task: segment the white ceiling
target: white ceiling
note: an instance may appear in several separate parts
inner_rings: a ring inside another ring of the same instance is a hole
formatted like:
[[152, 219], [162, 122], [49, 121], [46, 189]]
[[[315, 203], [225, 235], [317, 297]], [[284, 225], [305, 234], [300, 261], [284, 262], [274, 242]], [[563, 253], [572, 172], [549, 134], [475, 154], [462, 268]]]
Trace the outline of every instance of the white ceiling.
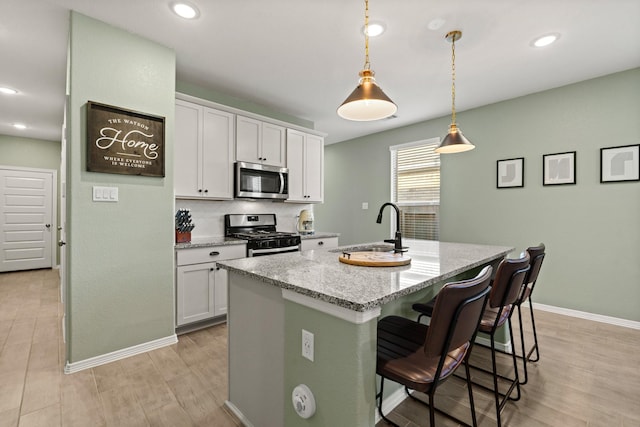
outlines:
[[[456, 108], [460, 111], [640, 66], [640, 0], [370, 0], [370, 20], [384, 22], [388, 31], [370, 41], [371, 66], [379, 84], [398, 106], [397, 118], [373, 122], [349, 122], [337, 116], [336, 109], [357, 84], [358, 74], [364, 64], [364, 0], [190, 0], [200, 8], [201, 16], [197, 21], [187, 21], [173, 15], [168, 6], [170, 0], [1, 0], [0, 5], [0, 86], [9, 86], [21, 91], [17, 96], [0, 95], [0, 134], [59, 141], [64, 97], [69, 8], [175, 49], [177, 56], [177, 79], [246, 100], [314, 122], [316, 129], [328, 133], [328, 144], [449, 114], [450, 110], [451, 71], [451, 46], [443, 36], [452, 29], [462, 30], [463, 37], [456, 45]], [[529, 45], [535, 37], [552, 32], [561, 33], [560, 41], [546, 48], [534, 48]], [[11, 125], [18, 121], [29, 127], [21, 132]], [[439, 21], [444, 22], [440, 28], [430, 29]]]

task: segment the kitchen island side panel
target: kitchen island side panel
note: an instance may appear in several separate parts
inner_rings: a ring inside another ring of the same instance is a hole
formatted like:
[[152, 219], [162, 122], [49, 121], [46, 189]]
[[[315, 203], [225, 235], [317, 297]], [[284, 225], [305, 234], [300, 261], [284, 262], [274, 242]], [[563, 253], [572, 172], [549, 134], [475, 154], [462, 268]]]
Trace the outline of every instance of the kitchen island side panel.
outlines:
[[230, 271], [229, 276], [228, 304], [229, 400], [254, 427], [284, 426], [283, 415], [284, 374], [285, 310], [281, 289], [275, 286], [269, 286], [243, 275]]
[[[284, 408], [285, 426], [315, 427], [334, 426], [370, 427], [375, 425], [376, 359], [376, 333], [377, 317], [359, 325], [290, 301], [285, 301], [285, 357]], [[306, 384], [315, 396], [317, 412], [309, 419], [303, 419], [296, 414], [291, 402], [291, 395], [295, 387], [300, 384]], [[314, 358], [313, 362], [301, 356], [301, 335], [302, 328], [314, 334]]]

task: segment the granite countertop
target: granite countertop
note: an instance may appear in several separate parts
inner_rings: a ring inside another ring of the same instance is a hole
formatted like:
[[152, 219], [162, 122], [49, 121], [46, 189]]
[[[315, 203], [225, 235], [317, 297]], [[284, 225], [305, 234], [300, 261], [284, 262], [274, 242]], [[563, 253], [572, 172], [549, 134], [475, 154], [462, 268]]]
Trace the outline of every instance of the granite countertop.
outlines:
[[339, 237], [340, 235], [339, 233], [325, 232], [314, 232], [314, 234], [309, 234], [305, 235], [301, 234], [300, 236], [302, 240], [313, 239], [326, 238]]
[[296, 292], [300, 294], [358, 312], [363, 312], [369, 310], [496, 259], [503, 257], [514, 249], [510, 247], [406, 239], [402, 243], [410, 248], [407, 253], [412, 259], [411, 265], [396, 267], [361, 267], [342, 263], [337, 259], [343, 250], [355, 251], [360, 246], [385, 244], [379, 242], [368, 244], [345, 246], [335, 249], [318, 250], [296, 253], [290, 253], [218, 262], [219, 266], [229, 271], [248, 276], [262, 282]]
[[230, 245], [235, 245], [246, 244], [246, 240], [221, 236], [215, 236], [211, 237], [203, 237], [193, 238], [191, 242], [185, 243], [176, 243], [174, 247], [176, 249], [188, 249], [193, 248], [208, 247]]

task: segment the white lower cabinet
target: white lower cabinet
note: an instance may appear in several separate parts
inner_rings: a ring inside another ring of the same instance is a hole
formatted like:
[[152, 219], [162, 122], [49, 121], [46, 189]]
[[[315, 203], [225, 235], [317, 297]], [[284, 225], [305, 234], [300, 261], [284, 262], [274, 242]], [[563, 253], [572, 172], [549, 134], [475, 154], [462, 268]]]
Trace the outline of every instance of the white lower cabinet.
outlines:
[[227, 313], [227, 298], [228, 278], [227, 271], [220, 268], [215, 261], [219, 261], [246, 257], [246, 245], [227, 245], [214, 247], [183, 249], [177, 250], [176, 256], [177, 260], [176, 279], [176, 326], [181, 326], [210, 319]]
[[338, 237], [331, 237], [325, 238], [319, 237], [317, 238], [306, 238], [301, 241], [301, 250], [304, 251], [316, 249], [330, 249], [338, 247]]

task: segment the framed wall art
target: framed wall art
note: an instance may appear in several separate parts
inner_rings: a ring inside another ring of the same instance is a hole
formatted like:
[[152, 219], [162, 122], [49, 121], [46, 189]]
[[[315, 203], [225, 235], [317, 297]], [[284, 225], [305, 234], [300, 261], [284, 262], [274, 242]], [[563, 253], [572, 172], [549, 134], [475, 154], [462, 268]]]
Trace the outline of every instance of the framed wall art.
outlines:
[[640, 181], [640, 144], [634, 145], [600, 148], [600, 162], [601, 172], [600, 183]]
[[497, 160], [497, 188], [507, 188], [524, 187], [524, 158], [512, 158], [514, 159]]
[[569, 152], [549, 154], [543, 155], [543, 185], [555, 185], [576, 184], [576, 151]]
[[161, 177], [165, 177], [165, 118], [89, 101], [87, 105], [87, 171], [109, 173]]

